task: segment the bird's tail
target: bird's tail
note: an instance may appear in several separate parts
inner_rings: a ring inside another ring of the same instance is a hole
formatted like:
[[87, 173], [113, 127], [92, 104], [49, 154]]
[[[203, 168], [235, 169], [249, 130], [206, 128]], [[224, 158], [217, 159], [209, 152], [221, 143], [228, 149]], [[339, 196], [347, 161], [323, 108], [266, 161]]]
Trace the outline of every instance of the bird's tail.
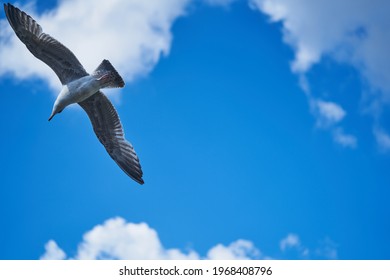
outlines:
[[125, 84], [122, 78], [108, 60], [103, 60], [102, 62], [92, 74], [100, 83], [101, 88], [113, 88], [124, 87]]

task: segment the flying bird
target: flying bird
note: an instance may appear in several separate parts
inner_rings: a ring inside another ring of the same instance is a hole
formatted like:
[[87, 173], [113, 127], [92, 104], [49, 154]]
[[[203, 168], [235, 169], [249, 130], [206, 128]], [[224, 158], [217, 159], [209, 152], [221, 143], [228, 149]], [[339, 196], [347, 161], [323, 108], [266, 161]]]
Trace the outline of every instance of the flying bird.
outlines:
[[102, 62], [92, 74], [88, 74], [82, 65], [73, 53], [66, 47], [58, 41], [49, 35], [43, 32], [42, 28], [32, 17], [19, 9], [8, 3], [3, 6], [8, 20], [16, 35], [26, 46], [29, 51], [36, 57], [48, 65], [56, 74], [62, 84], [62, 88], [54, 104], [49, 120], [50, 121], [56, 114], [61, 113], [64, 108], [71, 104], [78, 103], [86, 112], [92, 124], [94, 132], [99, 140], [103, 145], [110, 156], [125, 173], [140, 184], [144, 183], [142, 178], [143, 174], [139, 160], [132, 145], [125, 138], [123, 129], [118, 115], [114, 107], [110, 101], [101, 91], [102, 88], [123, 88], [125, 83], [122, 78], [108, 60], [103, 60]]

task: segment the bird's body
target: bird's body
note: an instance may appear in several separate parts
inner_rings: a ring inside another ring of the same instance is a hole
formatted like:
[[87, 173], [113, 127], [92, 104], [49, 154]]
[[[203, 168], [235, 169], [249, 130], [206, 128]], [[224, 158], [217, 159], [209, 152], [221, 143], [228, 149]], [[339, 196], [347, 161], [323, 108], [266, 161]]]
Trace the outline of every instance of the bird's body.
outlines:
[[73, 53], [67, 48], [51, 36], [42, 32], [41, 26], [29, 15], [10, 4], [4, 4], [4, 8], [8, 20], [15, 33], [33, 55], [48, 65], [58, 76], [63, 86], [54, 104], [52, 112], [49, 118], [49, 121], [58, 113], [71, 104], [77, 103], [85, 110], [89, 117], [96, 135], [111, 157], [125, 173], [140, 184], [144, 183], [142, 178], [143, 174], [139, 160], [132, 145], [124, 138], [124, 132], [118, 114], [109, 99], [99, 90], [103, 88], [124, 87], [124, 81], [108, 60], [104, 60], [92, 74], [88, 74]]
[[74, 103], [78, 103], [86, 99], [101, 89], [99, 81], [95, 77], [88, 75], [73, 81], [63, 86], [61, 91], [56, 100], [56, 102], [60, 102], [60, 101], [64, 102], [68, 105]]
[[82, 102], [96, 93], [102, 88], [117, 87], [124, 87], [124, 82], [120, 76], [108, 60], [104, 60], [99, 66], [93, 73], [92, 75], [87, 75], [80, 78], [74, 80], [64, 85], [55, 102], [53, 108], [52, 113], [48, 120], [51, 120], [55, 114], [60, 112], [67, 106], [71, 104], [78, 103]]
[[99, 81], [91, 75], [88, 75], [73, 81], [63, 86], [54, 104], [52, 116], [53, 117], [55, 113], [62, 111], [65, 107], [71, 104], [78, 103], [83, 101], [100, 90]]

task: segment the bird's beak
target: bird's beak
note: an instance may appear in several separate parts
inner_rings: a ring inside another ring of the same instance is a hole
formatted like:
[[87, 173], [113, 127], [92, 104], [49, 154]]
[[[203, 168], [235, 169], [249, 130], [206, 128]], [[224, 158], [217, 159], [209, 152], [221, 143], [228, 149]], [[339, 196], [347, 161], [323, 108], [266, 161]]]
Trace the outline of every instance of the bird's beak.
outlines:
[[48, 120], [49, 121], [51, 121], [52, 117], [53, 118], [55, 114], [54, 111], [50, 116]]

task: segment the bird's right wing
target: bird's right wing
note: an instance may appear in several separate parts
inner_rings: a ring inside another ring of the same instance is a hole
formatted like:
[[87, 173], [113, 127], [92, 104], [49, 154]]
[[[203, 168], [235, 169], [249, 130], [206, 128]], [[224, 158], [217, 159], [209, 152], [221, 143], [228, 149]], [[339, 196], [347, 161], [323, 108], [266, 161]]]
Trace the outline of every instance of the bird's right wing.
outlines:
[[33, 55], [48, 65], [57, 75], [63, 85], [87, 75], [87, 73], [84, 68], [73, 53], [66, 47], [49, 35], [43, 32], [41, 26], [30, 16], [24, 12], [10, 4], [4, 4], [4, 8], [8, 21], [18, 37], [26, 46]]
[[107, 97], [100, 91], [78, 104], [85, 110], [89, 117], [96, 135], [111, 157], [125, 173], [140, 184], [144, 183], [142, 176], [143, 174], [139, 160], [132, 145], [124, 138], [124, 132], [118, 115], [114, 107]]

